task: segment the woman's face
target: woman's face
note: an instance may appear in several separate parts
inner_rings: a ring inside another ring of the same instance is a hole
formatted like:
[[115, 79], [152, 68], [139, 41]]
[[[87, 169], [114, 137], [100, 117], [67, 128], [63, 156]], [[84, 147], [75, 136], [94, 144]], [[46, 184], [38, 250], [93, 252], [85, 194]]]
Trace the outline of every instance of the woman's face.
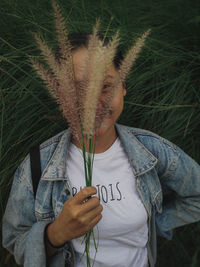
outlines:
[[[124, 97], [126, 93], [126, 89], [123, 87], [122, 83], [119, 83], [116, 89], [110, 105], [110, 108], [108, 113], [104, 118], [99, 131], [98, 134], [99, 137], [105, 135], [106, 133], [111, 134], [111, 135], [115, 133], [115, 129], [114, 125], [117, 120], [119, 117], [123, 109], [124, 101]], [[75, 78], [77, 82], [80, 82], [84, 80], [84, 76], [83, 78], [84, 72], [85, 64], [88, 51], [86, 48], [81, 48], [79, 49], [74, 51], [73, 56]], [[103, 103], [105, 102], [106, 93], [107, 95], [109, 88], [113, 85], [115, 81], [119, 79], [119, 73], [117, 69], [115, 68], [113, 64], [109, 67], [104, 84], [102, 90], [98, 107], [99, 108], [103, 107]]]

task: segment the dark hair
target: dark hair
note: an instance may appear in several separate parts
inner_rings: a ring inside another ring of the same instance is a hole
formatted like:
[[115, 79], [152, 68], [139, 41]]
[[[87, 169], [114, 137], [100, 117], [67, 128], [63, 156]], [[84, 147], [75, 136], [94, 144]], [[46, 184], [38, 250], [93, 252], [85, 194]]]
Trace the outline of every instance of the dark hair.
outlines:
[[[87, 49], [88, 45], [88, 44], [90, 33], [80, 32], [82, 33], [72, 33], [68, 35], [68, 38], [73, 48], [73, 50], [75, 50], [79, 48], [86, 47]], [[120, 52], [119, 46], [116, 51], [116, 53], [113, 62], [115, 67], [118, 69], [122, 60], [123, 60], [123, 56], [121, 50]], [[100, 40], [104, 41], [104, 45], [106, 46], [111, 40], [112, 39], [108, 37], [104, 37], [102, 34], [98, 33], [98, 36]]]

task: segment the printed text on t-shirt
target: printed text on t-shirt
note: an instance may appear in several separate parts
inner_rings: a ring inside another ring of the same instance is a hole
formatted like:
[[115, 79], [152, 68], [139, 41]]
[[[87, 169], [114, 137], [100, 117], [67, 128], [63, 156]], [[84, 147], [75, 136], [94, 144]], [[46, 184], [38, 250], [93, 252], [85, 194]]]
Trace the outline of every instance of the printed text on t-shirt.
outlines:
[[[95, 186], [97, 190], [97, 195], [100, 200], [101, 202], [101, 199], [104, 203], [108, 203], [110, 201], [119, 201], [123, 199], [122, 194], [120, 190], [120, 182], [115, 183], [117, 184], [112, 184], [106, 185], [108, 186], [98, 184], [96, 185]], [[78, 188], [74, 187], [72, 187], [72, 194], [73, 196], [77, 194], [78, 192]], [[84, 187], [82, 186], [81, 185], [79, 191]]]

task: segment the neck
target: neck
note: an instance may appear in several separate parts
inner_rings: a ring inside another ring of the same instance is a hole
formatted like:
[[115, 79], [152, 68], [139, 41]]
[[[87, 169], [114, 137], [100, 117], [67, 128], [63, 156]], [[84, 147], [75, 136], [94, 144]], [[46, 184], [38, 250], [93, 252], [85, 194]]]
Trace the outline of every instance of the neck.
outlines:
[[[101, 134], [101, 130], [98, 136], [91, 139], [91, 144], [92, 148], [91, 151], [93, 151], [95, 145], [95, 152], [96, 154], [105, 152], [106, 150], [110, 148], [117, 138], [117, 136], [118, 136], [114, 126], [113, 127], [113, 128], [106, 132], [107, 133]], [[72, 142], [78, 147], [82, 149], [82, 146], [78, 140], [72, 137]], [[87, 141], [85, 137], [84, 141], [85, 147], [87, 152], [90, 152], [89, 149], [88, 139]], [[94, 139], [96, 138], [96, 140]]]

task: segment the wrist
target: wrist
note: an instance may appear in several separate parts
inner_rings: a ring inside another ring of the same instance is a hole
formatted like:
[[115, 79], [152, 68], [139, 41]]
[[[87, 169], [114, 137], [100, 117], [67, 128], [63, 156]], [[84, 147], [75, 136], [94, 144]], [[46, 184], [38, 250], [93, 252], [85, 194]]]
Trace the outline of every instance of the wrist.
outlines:
[[55, 228], [55, 222], [51, 223], [49, 223], [45, 228], [44, 236], [45, 238], [45, 242], [51, 247], [55, 249], [58, 249], [64, 247], [65, 243], [65, 242], [59, 239], [58, 234], [58, 233]]

